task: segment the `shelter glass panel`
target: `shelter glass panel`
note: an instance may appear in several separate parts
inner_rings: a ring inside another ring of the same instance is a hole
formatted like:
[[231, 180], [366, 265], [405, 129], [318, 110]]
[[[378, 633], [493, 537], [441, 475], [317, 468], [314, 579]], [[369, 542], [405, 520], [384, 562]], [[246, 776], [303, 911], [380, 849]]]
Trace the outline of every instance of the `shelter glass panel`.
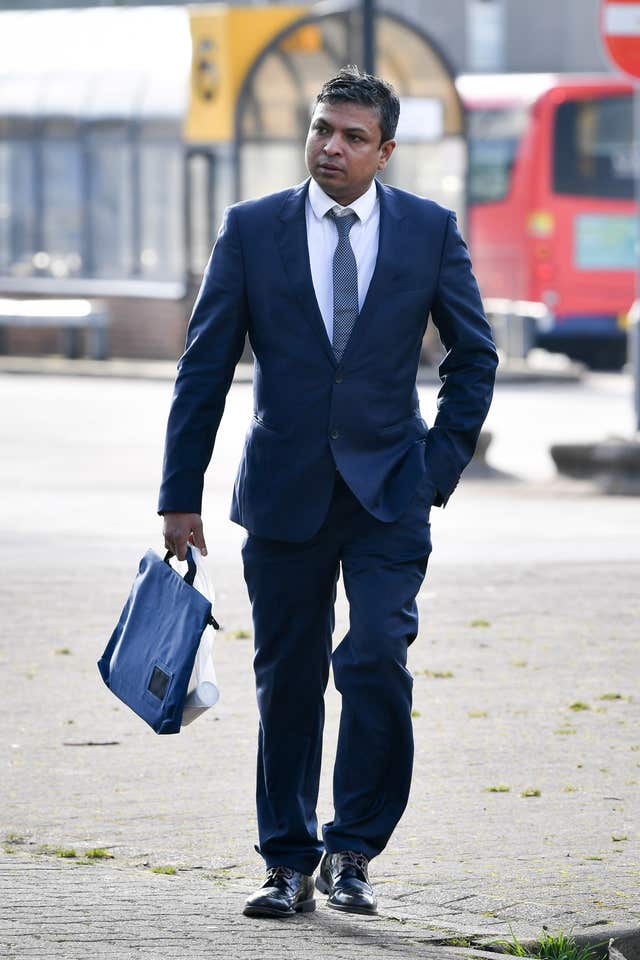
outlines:
[[43, 251], [46, 256], [46, 272], [52, 276], [63, 278], [82, 275], [83, 260], [82, 256], [83, 206], [82, 200], [83, 177], [82, 148], [75, 123], [57, 123], [44, 124], [42, 143], [42, 185], [43, 201], [42, 224]]
[[36, 146], [33, 140], [9, 139], [0, 144], [0, 268], [6, 276], [24, 277], [32, 275], [36, 269], [34, 259], [37, 252], [36, 211]]
[[141, 239], [139, 274], [148, 279], [179, 279], [184, 271], [184, 163], [182, 146], [177, 143], [147, 142], [143, 140], [140, 145], [140, 175]]
[[293, 143], [253, 143], [245, 144], [241, 156], [241, 165], [244, 198], [255, 198], [284, 189], [303, 180], [307, 175], [302, 147], [297, 141]]
[[90, 216], [93, 269], [92, 274], [97, 277], [125, 277], [132, 274], [134, 265], [133, 236], [133, 195], [132, 148], [126, 124], [116, 123], [96, 123], [89, 132], [89, 150], [91, 177]]

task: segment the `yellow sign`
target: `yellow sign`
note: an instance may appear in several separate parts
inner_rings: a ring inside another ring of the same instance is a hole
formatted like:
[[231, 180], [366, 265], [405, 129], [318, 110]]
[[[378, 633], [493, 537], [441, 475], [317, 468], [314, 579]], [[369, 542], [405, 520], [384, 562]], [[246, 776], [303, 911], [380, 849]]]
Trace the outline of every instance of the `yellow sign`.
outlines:
[[[189, 7], [192, 44], [191, 93], [188, 113], [185, 119], [184, 132], [185, 140], [192, 142], [227, 142], [233, 139], [236, 101], [247, 72], [256, 58], [273, 37], [286, 27], [307, 14], [309, 8], [300, 6], [230, 7], [222, 4], [209, 7]], [[314, 49], [321, 38], [319, 30], [305, 26], [301, 32], [302, 42]]]

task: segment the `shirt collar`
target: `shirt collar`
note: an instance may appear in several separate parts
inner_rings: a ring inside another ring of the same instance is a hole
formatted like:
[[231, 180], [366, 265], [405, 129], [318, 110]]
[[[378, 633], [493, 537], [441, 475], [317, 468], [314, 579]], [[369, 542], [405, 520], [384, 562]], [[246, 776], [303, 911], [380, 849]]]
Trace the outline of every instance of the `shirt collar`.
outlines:
[[322, 220], [329, 211], [335, 207], [352, 210], [358, 217], [361, 223], [365, 223], [373, 212], [377, 199], [377, 192], [375, 180], [372, 181], [368, 190], [345, 208], [339, 204], [325, 193], [315, 180], [311, 177], [308, 193], [310, 204], [313, 212], [318, 220]]

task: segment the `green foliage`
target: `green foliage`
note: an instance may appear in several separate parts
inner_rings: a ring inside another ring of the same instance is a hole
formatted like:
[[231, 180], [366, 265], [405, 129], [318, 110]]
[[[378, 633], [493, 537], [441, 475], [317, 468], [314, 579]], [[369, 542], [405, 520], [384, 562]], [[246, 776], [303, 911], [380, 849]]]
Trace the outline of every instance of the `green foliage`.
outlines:
[[595, 960], [599, 953], [598, 949], [603, 944], [598, 944], [594, 946], [577, 946], [572, 936], [567, 936], [560, 930], [555, 936], [545, 931], [536, 943], [528, 947], [519, 942], [510, 927], [512, 940], [495, 941], [494, 945], [498, 947], [504, 952], [515, 956], [540, 958], [540, 960]]
[[577, 712], [582, 711], [591, 710], [590, 705], [582, 701], [576, 701], [569, 705], [569, 709]]
[[5, 842], [13, 844], [22, 844], [26, 842], [26, 838], [22, 835], [14, 832], [10, 832], [4, 835]]
[[521, 797], [525, 798], [532, 797], [540, 797], [541, 793], [540, 789], [531, 787], [532, 788], [527, 788], [521, 792]]
[[425, 676], [430, 678], [441, 679], [448, 679], [454, 677], [454, 673], [449, 670], [432, 670], [425, 668], [425, 669], [417, 671], [417, 675]]
[[485, 788], [485, 792], [498, 793], [503, 793], [510, 792], [510, 788], [508, 785], [502, 784], [495, 785], [489, 786]]
[[151, 868], [151, 872], [158, 874], [174, 875], [176, 872], [176, 867], [171, 865], [164, 865]]
[[469, 626], [475, 628], [481, 627], [482, 628], [486, 628], [490, 626], [490, 621], [480, 618], [476, 618], [470, 622]]
[[251, 634], [247, 631], [243, 629], [239, 629], [230, 633], [229, 636], [232, 639], [251, 639]]
[[113, 859], [115, 855], [108, 850], [104, 848], [93, 848], [85, 851], [85, 857], [89, 859]]

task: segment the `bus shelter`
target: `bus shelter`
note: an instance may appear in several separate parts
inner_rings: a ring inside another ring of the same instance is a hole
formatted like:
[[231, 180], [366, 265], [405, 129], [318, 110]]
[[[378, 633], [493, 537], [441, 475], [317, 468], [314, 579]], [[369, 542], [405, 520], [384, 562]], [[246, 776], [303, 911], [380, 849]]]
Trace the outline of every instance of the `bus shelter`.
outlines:
[[[305, 178], [304, 142], [316, 94], [324, 81], [345, 64], [361, 62], [362, 27], [359, 6], [215, 5], [103, 7], [0, 12], [0, 292], [13, 297], [100, 297], [108, 300], [112, 350], [122, 356], [175, 356], [226, 205], [294, 184]], [[401, 99], [399, 146], [384, 176], [392, 183], [438, 201], [464, 215], [467, 160], [463, 111], [446, 58], [421, 27], [392, 11], [379, 11], [376, 23], [376, 71], [394, 85]]]

